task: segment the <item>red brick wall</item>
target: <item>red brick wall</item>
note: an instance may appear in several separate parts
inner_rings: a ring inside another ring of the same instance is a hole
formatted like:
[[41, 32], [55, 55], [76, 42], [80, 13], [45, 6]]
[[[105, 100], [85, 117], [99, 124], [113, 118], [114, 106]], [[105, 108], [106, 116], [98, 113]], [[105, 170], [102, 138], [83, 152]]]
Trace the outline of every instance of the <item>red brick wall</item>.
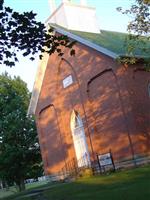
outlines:
[[[68, 161], [75, 157], [75, 154], [70, 126], [70, 117], [73, 110], [76, 109], [82, 118], [90, 154], [93, 160], [93, 153], [101, 153], [108, 152], [110, 148], [115, 160], [132, 157], [134, 155], [149, 153], [150, 115], [150, 98], [148, 95], [147, 86], [150, 79], [150, 73], [146, 72], [136, 72], [134, 73], [132, 68], [125, 69], [124, 67], [119, 65], [112, 59], [91, 49], [80, 44], [75, 44], [76, 56], [70, 57], [67, 49], [63, 59], [59, 58], [55, 55], [50, 56], [45, 75], [36, 111], [36, 116], [43, 160], [44, 161], [45, 171], [47, 174], [59, 171], [64, 165]], [[64, 89], [62, 83], [63, 79], [71, 74], [73, 78], [73, 84]]]

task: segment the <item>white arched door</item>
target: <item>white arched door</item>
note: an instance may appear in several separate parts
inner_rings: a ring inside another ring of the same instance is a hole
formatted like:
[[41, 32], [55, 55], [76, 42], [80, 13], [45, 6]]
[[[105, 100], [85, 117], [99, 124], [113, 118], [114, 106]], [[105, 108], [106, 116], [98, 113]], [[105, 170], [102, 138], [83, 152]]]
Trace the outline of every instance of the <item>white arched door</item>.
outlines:
[[86, 138], [83, 125], [82, 120], [79, 115], [76, 111], [73, 111], [71, 117], [71, 128], [73, 139], [75, 150], [76, 156], [78, 163], [78, 165], [79, 167], [88, 166], [90, 165], [90, 158], [87, 144], [86, 139]]

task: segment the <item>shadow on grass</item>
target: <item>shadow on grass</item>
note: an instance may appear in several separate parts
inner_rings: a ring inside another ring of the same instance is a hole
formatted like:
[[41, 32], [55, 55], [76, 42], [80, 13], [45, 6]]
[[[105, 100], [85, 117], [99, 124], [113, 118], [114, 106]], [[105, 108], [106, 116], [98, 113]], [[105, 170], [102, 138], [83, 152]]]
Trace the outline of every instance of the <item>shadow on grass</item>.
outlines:
[[[0, 196], [0, 200], [14, 200], [21, 199], [23, 200], [24, 198], [21, 197], [28, 195], [29, 195], [33, 193], [35, 193], [44, 192], [42, 191], [48, 188], [53, 187], [59, 183], [51, 184], [53, 183], [47, 183], [46, 185], [46, 183], [42, 185], [40, 183], [39, 185], [37, 184], [33, 186], [33, 184], [27, 186], [25, 191], [19, 192], [14, 193], [16, 194], [12, 194], [8, 191], [7, 190], [7, 194]], [[28, 198], [25, 198], [25, 200], [26, 199]]]
[[50, 200], [93, 200], [114, 200], [144, 200], [142, 199], [146, 200], [150, 199], [150, 169], [149, 167], [145, 167], [127, 171], [114, 173], [112, 174], [94, 177], [88, 178], [82, 178], [73, 183], [58, 187], [53, 190], [46, 191], [44, 194], [47, 199]]
[[15, 196], [11, 196], [10, 198], [7, 198], [7, 200], [18, 200], [16, 199], [25, 200], [34, 200], [32, 199], [41, 200], [96, 200], [150, 200], [150, 166], [145, 166], [147, 167], [143, 167], [125, 171], [91, 177], [83, 177], [76, 180], [75, 182], [63, 184], [62, 183], [58, 184], [53, 184], [45, 185], [45, 187], [38, 187], [37, 190], [42, 190], [41, 193], [42, 195], [37, 198], [35, 196], [31, 197], [27, 196], [23, 198], [21, 198], [24, 194], [28, 194], [33, 190], [26, 191], [26, 193]]

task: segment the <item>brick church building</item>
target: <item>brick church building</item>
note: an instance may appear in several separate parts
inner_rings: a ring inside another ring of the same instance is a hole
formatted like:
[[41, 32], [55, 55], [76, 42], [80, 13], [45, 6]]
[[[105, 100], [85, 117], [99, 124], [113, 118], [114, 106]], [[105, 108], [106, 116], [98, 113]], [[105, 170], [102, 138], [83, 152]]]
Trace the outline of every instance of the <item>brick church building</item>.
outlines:
[[[50, 174], [59, 172], [70, 160], [76, 159], [79, 167], [88, 164], [92, 165], [96, 159], [98, 154], [105, 154], [111, 150], [115, 164], [127, 160], [135, 161], [142, 157], [149, 156], [150, 152], [150, 73], [143, 70], [143, 65], [140, 63], [130, 66], [119, 64], [116, 60], [116, 58], [125, 56], [124, 43], [126, 34], [100, 30], [95, 13], [95, 8], [87, 6], [86, 1], [81, 0], [79, 6], [68, 0], [63, 0], [60, 6], [56, 9], [55, 1], [51, 0], [50, 3], [53, 13], [48, 19], [46, 23], [51, 23], [56, 33], [66, 35], [72, 40], [77, 41], [74, 47], [76, 56], [70, 56], [68, 49], [64, 49], [65, 53], [62, 57], [58, 57], [55, 53], [50, 56], [45, 54], [43, 59], [39, 64], [28, 113], [35, 115], [43, 162], [44, 164], [45, 174]], [[137, 51], [136, 57], [147, 56]], [[84, 163], [80, 163], [84, 156]]]

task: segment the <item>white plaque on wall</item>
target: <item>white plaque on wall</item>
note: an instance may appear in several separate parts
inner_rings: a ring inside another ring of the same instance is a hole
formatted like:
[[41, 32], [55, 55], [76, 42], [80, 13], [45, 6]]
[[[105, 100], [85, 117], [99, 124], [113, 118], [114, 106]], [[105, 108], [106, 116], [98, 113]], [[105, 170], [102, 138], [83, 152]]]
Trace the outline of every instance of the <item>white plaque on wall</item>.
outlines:
[[63, 87], [65, 88], [72, 84], [73, 82], [72, 76], [70, 75], [66, 77], [63, 81]]

